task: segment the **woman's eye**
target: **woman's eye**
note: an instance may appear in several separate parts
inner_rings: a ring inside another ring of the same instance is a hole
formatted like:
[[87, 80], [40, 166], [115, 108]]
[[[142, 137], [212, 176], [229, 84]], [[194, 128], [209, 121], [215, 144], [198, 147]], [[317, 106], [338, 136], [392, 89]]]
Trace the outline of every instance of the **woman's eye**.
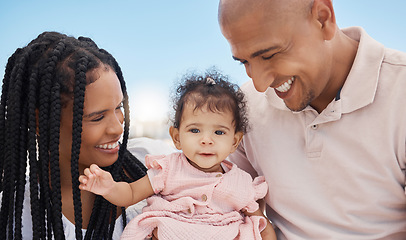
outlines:
[[218, 130], [216, 131], [215, 132], [216, 135], [222, 135], [226, 133], [220, 130]]
[[116, 110], [124, 108], [123, 107], [123, 103], [121, 103], [116, 109]]
[[193, 133], [198, 133], [201, 132], [197, 129], [190, 129], [189, 131]]
[[116, 109], [116, 110], [120, 110], [119, 111], [123, 112], [123, 107], [124, 109], [122, 102]]
[[91, 120], [92, 122], [96, 122], [101, 121], [104, 117], [105, 116], [102, 115], [98, 116], [98, 117]]

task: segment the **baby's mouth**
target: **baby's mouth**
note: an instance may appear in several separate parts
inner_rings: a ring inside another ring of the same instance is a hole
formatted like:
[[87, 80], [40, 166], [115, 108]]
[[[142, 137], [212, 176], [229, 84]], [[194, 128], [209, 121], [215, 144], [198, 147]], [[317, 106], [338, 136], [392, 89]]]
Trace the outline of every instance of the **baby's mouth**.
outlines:
[[200, 155], [205, 156], [211, 156], [215, 154], [211, 153], [200, 153]]

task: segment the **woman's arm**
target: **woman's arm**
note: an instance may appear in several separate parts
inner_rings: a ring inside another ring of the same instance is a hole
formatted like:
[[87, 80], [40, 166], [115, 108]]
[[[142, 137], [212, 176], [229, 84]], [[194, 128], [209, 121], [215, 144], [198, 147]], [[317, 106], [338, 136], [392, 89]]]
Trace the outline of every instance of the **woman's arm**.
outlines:
[[84, 174], [79, 177], [80, 184], [79, 188], [83, 190], [89, 191], [102, 196], [107, 200], [113, 204], [118, 206], [122, 206], [126, 207], [136, 203], [154, 194], [154, 192], [148, 177], [147, 175], [140, 179], [132, 183], [120, 182], [115, 182], [112, 177], [110, 173], [101, 169], [97, 165], [93, 164], [89, 167], [84, 170]]

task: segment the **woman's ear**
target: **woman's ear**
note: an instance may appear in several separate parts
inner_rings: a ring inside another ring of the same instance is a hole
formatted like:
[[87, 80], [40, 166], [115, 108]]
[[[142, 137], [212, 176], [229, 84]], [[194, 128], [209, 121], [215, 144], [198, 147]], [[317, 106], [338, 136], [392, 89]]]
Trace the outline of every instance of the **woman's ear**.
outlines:
[[181, 146], [179, 138], [179, 129], [172, 126], [169, 129], [169, 133], [175, 146], [178, 150], [181, 150]]
[[321, 27], [321, 29], [323, 33], [324, 40], [331, 40], [335, 35], [337, 28], [335, 16], [332, 1], [330, 0], [314, 0], [314, 2], [312, 8], [312, 14], [314, 18], [318, 21]]

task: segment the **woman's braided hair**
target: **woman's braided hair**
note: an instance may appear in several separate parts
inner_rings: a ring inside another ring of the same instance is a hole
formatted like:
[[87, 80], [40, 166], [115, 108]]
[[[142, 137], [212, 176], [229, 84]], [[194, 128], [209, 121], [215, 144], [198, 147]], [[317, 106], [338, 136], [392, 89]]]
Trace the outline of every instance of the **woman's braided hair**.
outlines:
[[[82, 239], [82, 213], [78, 176], [78, 162], [81, 140], [84, 94], [87, 85], [97, 80], [90, 71], [106, 65], [114, 70], [119, 79], [124, 97], [124, 133], [118, 159], [114, 164], [106, 168], [116, 181], [134, 181], [145, 175], [146, 168], [126, 150], [129, 132], [129, 109], [126, 88], [120, 67], [112, 55], [97, 46], [90, 38], [82, 37], [76, 38], [55, 32], [44, 32], [25, 47], [17, 49], [8, 61], [3, 81], [0, 106], [0, 190], [2, 194], [0, 214], [0, 239], [22, 239], [22, 211], [26, 181], [29, 181], [33, 239], [65, 239], [62, 221], [62, 210], [59, 159], [60, 112], [72, 98], [74, 103], [73, 114], [71, 166], [76, 239]], [[117, 208], [98, 195], [95, 200], [85, 239], [112, 239]], [[125, 209], [122, 210], [124, 227], [126, 224]]]

